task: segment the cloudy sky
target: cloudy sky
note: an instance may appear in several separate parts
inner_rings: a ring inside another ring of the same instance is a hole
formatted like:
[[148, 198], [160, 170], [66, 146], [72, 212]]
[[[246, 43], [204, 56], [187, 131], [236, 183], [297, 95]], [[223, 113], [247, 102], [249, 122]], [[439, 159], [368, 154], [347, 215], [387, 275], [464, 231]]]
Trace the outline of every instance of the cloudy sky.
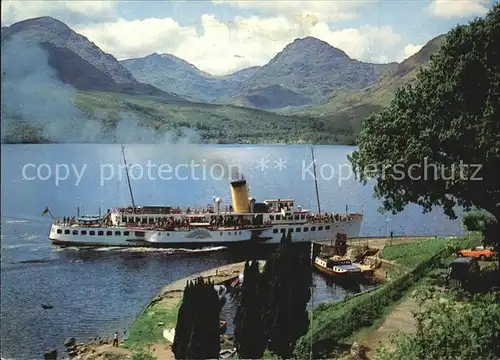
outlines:
[[493, 2], [480, 0], [370, 0], [286, 1], [229, 1], [225, 0], [201, 1], [110, 1], [57, 1], [3, 0], [2, 5], [2, 26], [33, 17], [52, 16], [64, 22], [96, 44], [104, 51], [112, 54], [119, 59], [140, 57], [155, 53], [169, 53], [182, 58], [203, 70], [215, 75], [227, 74], [246, 67], [265, 64], [295, 38], [313, 36], [343, 50], [351, 57], [364, 61], [377, 62], [400, 61], [418, 51], [422, 45], [432, 38], [447, 31], [458, 23], [466, 23], [475, 17], [484, 15]]

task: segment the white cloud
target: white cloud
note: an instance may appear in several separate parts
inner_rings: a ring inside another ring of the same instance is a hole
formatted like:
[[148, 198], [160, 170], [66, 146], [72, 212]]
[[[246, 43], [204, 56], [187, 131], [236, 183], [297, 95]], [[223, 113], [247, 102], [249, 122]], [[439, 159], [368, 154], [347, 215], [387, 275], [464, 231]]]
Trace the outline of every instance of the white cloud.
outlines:
[[234, 6], [243, 9], [250, 9], [268, 15], [274, 16], [279, 15], [287, 17], [302, 16], [314, 16], [321, 21], [334, 21], [351, 20], [357, 18], [361, 9], [368, 6], [375, 4], [378, 0], [366, 0], [362, 1], [356, 0], [328, 0], [316, 1], [312, 0], [308, 1], [289, 1], [279, 0], [275, 1], [267, 0], [260, 1], [250, 0], [241, 0], [237, 1], [229, 0], [213, 0], [212, 2], [216, 4]]
[[[372, 62], [386, 62], [398, 60], [401, 54], [400, 37], [388, 26], [377, 28], [366, 27], [342, 29], [332, 29], [324, 19], [341, 19], [353, 17], [361, 6], [375, 3], [371, 1], [299, 1], [293, 2], [277, 1], [256, 3], [246, 2], [235, 5], [254, 9], [258, 7], [269, 15], [265, 16], [236, 17], [230, 22], [222, 22], [215, 15], [203, 14], [197, 24], [180, 25], [176, 20], [169, 17], [138, 20], [127, 20], [119, 18], [116, 12], [116, 1], [39, 1], [9, 0], [2, 3], [2, 22], [6, 24], [38, 16], [53, 16], [65, 22], [77, 32], [85, 36], [106, 52], [112, 54], [119, 59], [140, 57], [155, 53], [169, 53], [179, 57], [193, 64], [202, 70], [215, 75], [227, 74], [250, 66], [264, 65], [288, 44], [298, 38], [313, 36], [341, 49], [354, 59]], [[272, 16], [273, 11], [281, 14]]]
[[420, 44], [416, 45], [412, 44], [408, 44], [404, 49], [404, 51], [401, 59], [399, 60], [403, 60], [415, 54], [416, 53], [421, 50], [424, 45]]
[[114, 10], [116, 4], [116, 0], [74, 1], [18, 0], [3, 0], [1, 8], [1, 14], [2, 26], [9, 25], [16, 22], [30, 18], [45, 16], [53, 16], [65, 22], [76, 23], [84, 21], [90, 18], [97, 20], [102, 19], [109, 20], [116, 18]]
[[492, 3], [487, 0], [434, 0], [428, 8], [429, 13], [435, 17], [442, 18], [461, 18], [473, 16], [482, 16], [486, 14], [488, 10], [488, 5]]
[[288, 44], [299, 37], [313, 36], [345, 51], [350, 56], [363, 61], [382, 62], [393, 61], [400, 51], [397, 46], [401, 38], [389, 27], [374, 28], [366, 27], [355, 29], [332, 30], [326, 23], [319, 22], [312, 16], [297, 17], [293, 19], [282, 17], [267, 18], [251, 17], [247, 18], [237, 17], [231, 23], [225, 23], [219, 20], [213, 15], [204, 14], [199, 21], [204, 34], [198, 35], [195, 25], [181, 26], [171, 18], [130, 21], [121, 20], [113, 22], [77, 27], [76, 31], [86, 36], [103, 50], [114, 55], [119, 59], [145, 56], [155, 52], [172, 54], [192, 63], [202, 70], [215, 75], [226, 74], [246, 67], [265, 64]]

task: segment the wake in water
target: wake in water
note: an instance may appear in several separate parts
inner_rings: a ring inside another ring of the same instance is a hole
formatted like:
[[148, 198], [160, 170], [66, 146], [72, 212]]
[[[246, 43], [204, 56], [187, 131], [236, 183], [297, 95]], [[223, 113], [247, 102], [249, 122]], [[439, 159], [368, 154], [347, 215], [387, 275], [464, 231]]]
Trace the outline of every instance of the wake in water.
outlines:
[[88, 252], [99, 252], [140, 253], [164, 253], [168, 254], [189, 253], [194, 253], [219, 251], [227, 248], [219, 245], [219, 247], [207, 247], [199, 249], [170, 248], [162, 248], [140, 247], [94, 247], [90, 248], [74, 247], [60, 247], [53, 250], [59, 252], [72, 251], [79, 252], [83, 251]]
[[7, 224], [13, 224], [24, 223], [28, 223], [28, 221], [26, 220], [5, 220], [4, 222]]

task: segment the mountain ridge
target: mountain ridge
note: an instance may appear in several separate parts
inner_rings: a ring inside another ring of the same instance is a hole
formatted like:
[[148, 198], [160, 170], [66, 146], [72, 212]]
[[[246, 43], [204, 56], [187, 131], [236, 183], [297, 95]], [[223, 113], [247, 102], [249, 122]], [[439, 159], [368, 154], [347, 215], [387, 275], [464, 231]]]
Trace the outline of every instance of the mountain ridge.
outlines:
[[[8, 51], [9, 45], [15, 42], [23, 43], [29, 46], [39, 45], [48, 53], [49, 63], [56, 71], [60, 79], [80, 90], [98, 90], [158, 96], [178, 100], [183, 100], [180, 96], [162, 91], [149, 84], [139, 83], [128, 70], [123, 67], [113, 55], [104, 52], [86, 37], [77, 33], [61, 21], [51, 17], [46, 16], [20, 21], [2, 29], [2, 51]], [[94, 81], [85, 81], [86, 77]], [[93, 82], [101, 78], [97, 83]]]

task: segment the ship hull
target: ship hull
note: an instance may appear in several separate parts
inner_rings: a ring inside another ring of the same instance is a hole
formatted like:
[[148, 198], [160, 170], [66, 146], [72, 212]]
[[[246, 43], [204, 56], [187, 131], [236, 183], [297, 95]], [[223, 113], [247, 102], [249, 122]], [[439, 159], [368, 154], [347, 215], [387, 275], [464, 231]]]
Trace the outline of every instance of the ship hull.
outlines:
[[270, 226], [265, 228], [217, 231], [210, 231], [206, 229], [197, 229], [190, 232], [151, 231], [146, 233], [146, 242], [154, 244], [164, 244], [168, 246], [172, 246], [176, 244], [192, 243], [197, 244], [216, 244], [222, 246], [227, 246], [246, 243], [261, 244], [280, 244], [283, 234], [287, 234], [291, 229], [293, 242], [312, 242], [328, 244], [335, 240], [336, 234], [346, 234], [348, 238], [355, 238], [359, 236], [362, 221], [362, 217], [356, 217], [351, 220], [339, 222], [322, 223], [285, 224]]
[[52, 243], [59, 246], [134, 247], [187, 248], [191, 249], [217, 246], [264, 245], [276, 245], [280, 243], [283, 235], [292, 230], [292, 242], [302, 242], [331, 243], [335, 238], [337, 234], [346, 234], [348, 238], [355, 238], [359, 236], [362, 221], [362, 217], [355, 217], [350, 220], [326, 223], [281, 224], [258, 228], [212, 230], [205, 228], [197, 228], [190, 231], [164, 231], [144, 230], [119, 227], [98, 227], [66, 226], [53, 223], [49, 237]]

